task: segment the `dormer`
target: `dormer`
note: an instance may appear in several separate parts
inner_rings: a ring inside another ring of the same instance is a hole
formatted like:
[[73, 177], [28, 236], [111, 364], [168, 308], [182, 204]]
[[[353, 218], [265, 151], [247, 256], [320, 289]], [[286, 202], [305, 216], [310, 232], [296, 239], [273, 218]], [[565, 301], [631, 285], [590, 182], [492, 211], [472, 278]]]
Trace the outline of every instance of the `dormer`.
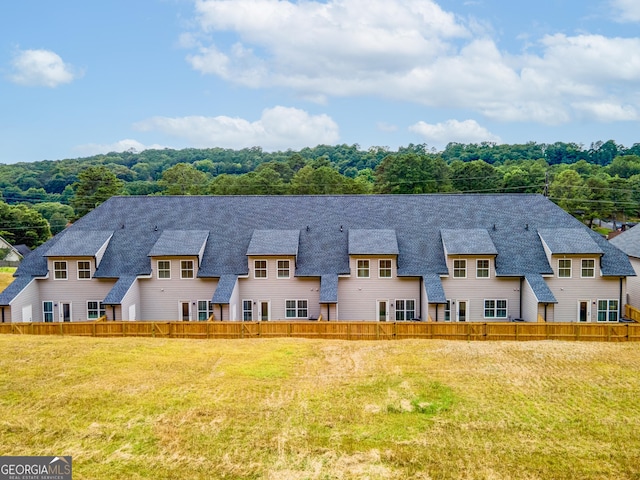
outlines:
[[588, 232], [581, 228], [559, 228], [555, 229], [539, 229], [538, 233], [548, 260], [557, 278], [595, 278], [596, 272], [600, 273], [600, 259], [604, 252]]
[[[350, 259], [350, 268], [352, 272], [355, 271], [357, 278], [370, 278], [377, 268], [377, 278], [393, 278], [393, 271], [397, 271], [397, 258], [399, 254], [398, 244], [395, 230], [357, 229], [350, 229], [348, 237], [348, 252]], [[395, 260], [396, 265], [393, 264]]]
[[[485, 229], [442, 229], [441, 234], [444, 252], [449, 272], [452, 272], [452, 278], [467, 278], [475, 267], [475, 278], [490, 278], [495, 270], [495, 258], [498, 252], [487, 230]], [[468, 263], [475, 261], [475, 266]]]
[[[276, 278], [283, 279], [287, 279], [294, 275], [297, 260], [300, 234], [300, 230], [254, 230], [246, 253], [249, 264], [249, 271], [253, 273], [253, 278], [260, 279], [266, 279], [270, 277], [269, 271], [273, 271]], [[272, 259], [272, 265], [269, 265], [269, 259]], [[293, 263], [292, 267], [289, 262]]]
[[49, 266], [49, 271], [54, 271], [54, 279], [61, 280], [66, 280], [73, 269], [67, 263], [67, 259], [71, 259], [76, 260], [77, 274], [77, 279], [90, 279], [98, 268], [111, 239], [113, 235], [113, 231], [100, 231], [96, 230], [88, 231], [72, 231], [70, 230], [62, 234], [61, 238], [46, 252], [45, 256], [52, 262]]
[[[157, 274], [158, 278], [171, 279], [171, 259], [175, 258], [180, 259], [180, 278], [194, 278], [202, 262], [204, 252], [210, 231], [198, 230], [164, 230], [149, 252], [148, 257], [157, 258]], [[190, 268], [190, 265], [194, 260], [196, 264], [194, 268]]]

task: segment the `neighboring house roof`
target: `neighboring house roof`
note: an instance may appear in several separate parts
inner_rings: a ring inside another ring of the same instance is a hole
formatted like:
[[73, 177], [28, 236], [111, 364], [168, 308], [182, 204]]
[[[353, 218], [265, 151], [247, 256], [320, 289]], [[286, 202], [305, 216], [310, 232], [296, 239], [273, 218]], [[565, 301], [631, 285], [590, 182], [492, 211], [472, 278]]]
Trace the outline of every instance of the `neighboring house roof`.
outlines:
[[209, 230], [163, 230], [160, 236], [149, 252], [148, 256], [152, 257], [171, 256], [198, 256], [204, 249], [209, 234]]
[[485, 229], [443, 229], [441, 232], [442, 238], [447, 254], [452, 255], [495, 255], [498, 253], [496, 248], [490, 237], [489, 232]]
[[300, 230], [254, 230], [246, 254], [253, 256], [264, 255], [268, 256], [279, 255], [296, 256], [298, 253]]
[[350, 229], [348, 233], [348, 251], [350, 255], [399, 255], [397, 239], [395, 230]]
[[[24, 257], [23, 253], [14, 246], [12, 245], [2, 237], [0, 235], [0, 248], [9, 249], [8, 253], [3, 257], [5, 258], [0, 258], [0, 260], [19, 261]], [[28, 247], [24, 246], [26, 247], [28, 252]]]
[[27, 245], [23, 244], [18, 244], [20, 245], [15, 245], [14, 248], [23, 256], [21, 257], [25, 257], [32, 252], [31, 251], [31, 250]]
[[628, 255], [635, 258], [640, 258], [640, 225], [637, 225], [621, 233], [609, 241], [614, 245]]
[[589, 230], [582, 228], [559, 228], [549, 229], [538, 229], [538, 233], [553, 255], [564, 254], [595, 254], [600, 255], [604, 253], [602, 249], [589, 234]]
[[588, 250], [595, 252], [594, 243], [601, 251], [601, 271], [604, 276], [635, 276], [627, 255], [541, 195], [516, 194], [496, 195], [461, 194], [427, 195], [266, 196], [132, 196], [112, 197], [36, 250], [21, 262], [16, 274], [20, 276], [47, 276], [47, 257], [55, 252], [78, 253], [72, 246], [91, 252], [95, 250], [95, 245], [87, 250], [78, 242], [82, 238], [104, 239], [108, 233], [112, 233], [95, 278], [116, 278], [151, 274], [151, 260], [149, 256], [165, 231], [208, 231], [198, 277], [220, 278], [226, 275], [239, 276], [248, 274], [247, 252], [255, 231], [294, 231], [298, 233], [296, 276], [349, 275], [349, 232], [361, 230], [394, 231], [397, 240], [398, 260], [398, 275], [431, 278], [432, 274], [448, 274], [441, 233], [454, 222], [468, 229], [486, 231], [496, 250], [496, 274], [500, 276], [524, 276], [532, 273], [553, 274], [537, 230], [550, 231], [567, 228], [584, 232], [580, 235], [583, 241], [591, 240]]
[[67, 229], [61, 233], [61, 240], [57, 242], [43, 253], [43, 256], [50, 257], [89, 257], [96, 256], [97, 254], [109, 240], [113, 234], [113, 230], [96, 230], [82, 231]]

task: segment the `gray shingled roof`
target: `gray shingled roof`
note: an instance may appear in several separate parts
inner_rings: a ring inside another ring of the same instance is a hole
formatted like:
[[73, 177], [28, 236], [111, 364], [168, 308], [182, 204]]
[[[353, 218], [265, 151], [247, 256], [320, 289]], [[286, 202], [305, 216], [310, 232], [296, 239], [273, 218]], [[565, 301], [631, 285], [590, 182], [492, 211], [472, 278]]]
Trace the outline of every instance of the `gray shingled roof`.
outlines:
[[16, 278], [0, 293], [0, 306], [8, 306], [13, 299], [32, 281], [33, 281], [33, 277], [24, 275]]
[[553, 293], [542, 276], [538, 274], [530, 273], [525, 276], [525, 279], [532, 289], [539, 303], [558, 303]]
[[149, 257], [166, 256], [198, 256], [203, 249], [209, 235], [209, 230], [163, 230], [160, 236], [149, 252]]
[[212, 298], [212, 303], [219, 304], [229, 304], [235, 288], [237, 281], [237, 275], [222, 275], [219, 280], [217, 287]]
[[348, 251], [350, 255], [396, 255], [399, 253], [397, 239], [395, 230], [383, 229], [379, 230], [369, 229], [350, 229], [348, 233]]
[[116, 278], [151, 274], [151, 260], [148, 255], [165, 230], [196, 230], [209, 232], [198, 277], [218, 278], [224, 275], [248, 275], [247, 251], [255, 230], [297, 230], [299, 234], [296, 276], [349, 275], [349, 230], [395, 230], [398, 249], [398, 275], [419, 277], [431, 274], [448, 274], [440, 231], [448, 229], [453, 219], [469, 228], [486, 230], [497, 251], [495, 272], [500, 276], [524, 276], [531, 273], [553, 274], [538, 234], [539, 229], [579, 229], [602, 250], [601, 267], [604, 276], [635, 276], [627, 255], [542, 196], [522, 194], [490, 195], [440, 194], [435, 195], [255, 196], [127, 196], [111, 198], [25, 258], [16, 272], [18, 276], [47, 276], [46, 255], [52, 250], [69, 251], [66, 233], [73, 232], [76, 239], [92, 232], [113, 231], [112, 235], [95, 278]]
[[450, 255], [496, 255], [498, 252], [490, 237], [489, 232], [485, 229], [441, 229], [442, 240], [447, 253]]
[[121, 276], [116, 282], [105, 298], [102, 304], [109, 305], [117, 305], [121, 304], [122, 300], [136, 280], [137, 276], [126, 275], [128, 276]]
[[334, 304], [338, 303], [338, 275], [322, 275], [320, 285], [320, 299], [319, 303], [324, 304]]
[[582, 228], [543, 228], [538, 230], [539, 235], [548, 247], [552, 254], [603, 254], [603, 251], [589, 234], [589, 230]]
[[109, 240], [113, 234], [113, 230], [99, 230], [81, 231], [70, 229], [66, 229], [61, 233], [62, 239], [44, 253], [44, 256], [53, 257], [51, 256], [66, 257], [83, 256], [90, 257], [95, 256], [98, 252]]
[[609, 241], [610, 243], [617, 247], [628, 255], [636, 258], [640, 258], [640, 225], [637, 225], [621, 233]]
[[434, 303], [445, 304], [447, 301], [445, 292], [443, 287], [441, 277], [437, 274], [431, 273], [423, 276], [424, 287], [426, 292], [427, 298], [429, 303]]
[[300, 230], [275, 230], [255, 230], [252, 235], [247, 251], [247, 255], [291, 255], [296, 256], [298, 252], [298, 246], [300, 234]]

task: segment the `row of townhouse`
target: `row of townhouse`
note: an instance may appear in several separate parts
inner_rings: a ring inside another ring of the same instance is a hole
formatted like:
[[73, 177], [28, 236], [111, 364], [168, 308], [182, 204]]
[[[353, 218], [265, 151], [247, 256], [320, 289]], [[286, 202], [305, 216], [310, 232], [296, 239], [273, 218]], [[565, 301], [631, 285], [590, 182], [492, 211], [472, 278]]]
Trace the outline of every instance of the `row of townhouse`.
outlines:
[[106, 315], [108, 320], [259, 321], [296, 320], [458, 321], [475, 322], [522, 320], [532, 322], [618, 322], [626, 295], [627, 278], [635, 274], [627, 255], [540, 195], [371, 195], [367, 196], [223, 196], [113, 197], [33, 252], [22, 263], [13, 282], [0, 296], [1, 322], [58, 322], [92, 320]]

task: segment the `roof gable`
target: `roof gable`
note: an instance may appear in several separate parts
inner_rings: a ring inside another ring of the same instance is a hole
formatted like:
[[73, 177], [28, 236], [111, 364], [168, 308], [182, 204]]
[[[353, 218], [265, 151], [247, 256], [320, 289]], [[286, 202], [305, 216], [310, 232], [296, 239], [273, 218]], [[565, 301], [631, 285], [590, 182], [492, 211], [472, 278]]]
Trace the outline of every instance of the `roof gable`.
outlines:
[[300, 230], [254, 230], [246, 254], [252, 256], [256, 256], [263, 255], [267, 256], [280, 255], [288, 255], [297, 256], [300, 234]]
[[80, 230], [68, 229], [62, 232], [58, 241], [43, 255], [49, 257], [96, 257], [99, 253], [105, 249], [107, 244], [113, 235], [113, 230]]
[[604, 253], [603, 251], [585, 229], [571, 228], [544, 228], [538, 230], [540, 237], [548, 248], [552, 255], [573, 254], [591, 254], [600, 255]]
[[200, 256], [205, 246], [209, 232], [204, 230], [164, 230], [149, 252], [148, 256], [152, 257], [169, 256]]
[[487, 230], [483, 229], [443, 229], [441, 232], [442, 239], [446, 253], [449, 255], [496, 255], [498, 252]]
[[395, 230], [383, 229], [350, 229], [348, 233], [348, 248], [349, 255], [399, 255], [398, 243]]

